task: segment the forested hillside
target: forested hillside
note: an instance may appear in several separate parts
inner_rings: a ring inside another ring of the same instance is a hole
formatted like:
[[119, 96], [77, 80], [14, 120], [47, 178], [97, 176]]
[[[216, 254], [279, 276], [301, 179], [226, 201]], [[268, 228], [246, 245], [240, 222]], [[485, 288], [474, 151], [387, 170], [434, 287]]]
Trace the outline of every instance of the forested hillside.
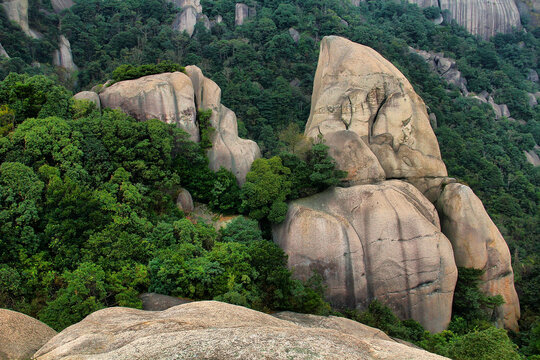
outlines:
[[[522, 314], [519, 334], [512, 335], [524, 356], [540, 355], [540, 211], [540, 169], [528, 162], [524, 152], [540, 153], [540, 109], [528, 96], [540, 92], [540, 85], [531, 72], [539, 71], [540, 29], [525, 28], [509, 34], [498, 34], [486, 42], [467, 33], [465, 29], [452, 22], [433, 24], [441, 10], [392, 1], [366, 1], [354, 6], [347, 0], [303, 1], [265, 0], [249, 3], [257, 12], [236, 26], [234, 0], [202, 0], [203, 13], [211, 20], [209, 28], [199, 21], [192, 36], [174, 31], [171, 25], [180, 10], [166, 0], [76, 0], [74, 6], [56, 14], [49, 0], [31, 0], [29, 26], [44, 35], [41, 39], [31, 39], [0, 10], [0, 42], [9, 57], [0, 57], [0, 162], [0, 232], [0, 306], [30, 313], [60, 330], [105, 305], [141, 306], [138, 294], [147, 290], [200, 299], [217, 299], [264, 310], [287, 310], [324, 313], [329, 311], [316, 278], [308, 285], [292, 279], [280, 248], [267, 240], [269, 223], [282, 221], [287, 201], [313, 194], [338, 183], [340, 177], [322, 144], [304, 146], [301, 134], [308, 118], [320, 40], [327, 35], [339, 35], [372, 48], [389, 60], [407, 77], [436, 120], [432, 122], [449, 175], [469, 185], [479, 196], [510, 246]], [[71, 94], [103, 84], [109, 79], [122, 80], [127, 65], [160, 64], [196, 65], [222, 88], [222, 103], [234, 110], [239, 120], [239, 135], [257, 141], [265, 159], [255, 161], [246, 186], [239, 188], [233, 175], [224, 169], [216, 174], [208, 170], [204, 143], [193, 144], [181, 130], [154, 120], [140, 123], [116, 111], [101, 112], [85, 102], [72, 101]], [[238, 218], [232, 225], [219, 232], [201, 222], [193, 224], [175, 207], [174, 198], [180, 186], [189, 190], [196, 200], [208, 204], [216, 212], [230, 214], [242, 212], [252, 219]], [[447, 340], [444, 336], [424, 338], [391, 317], [381, 321], [385, 314], [375, 303], [372, 314], [348, 314], [378, 327], [393, 325], [386, 330], [420, 343], [433, 352]], [[455, 60], [471, 96], [447, 82], [410, 48], [441, 54]], [[78, 71], [71, 72], [50, 62], [60, 34], [68, 38]], [[485, 330], [483, 324], [459, 322], [481, 317], [465, 311], [451, 330], [461, 335], [475, 327]], [[486, 91], [497, 104], [506, 104], [511, 116], [497, 117], [492, 106], [473, 97]], [[493, 301], [465, 287], [461, 292], [480, 308]], [[278, 195], [262, 194], [270, 186]], [[474, 288], [475, 274], [468, 279]]]

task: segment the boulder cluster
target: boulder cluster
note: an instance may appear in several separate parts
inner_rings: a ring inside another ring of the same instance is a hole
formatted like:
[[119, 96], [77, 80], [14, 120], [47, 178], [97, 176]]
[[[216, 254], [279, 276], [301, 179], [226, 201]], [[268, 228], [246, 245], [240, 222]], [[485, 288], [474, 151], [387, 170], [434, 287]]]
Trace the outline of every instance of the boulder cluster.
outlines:
[[495, 317], [499, 325], [516, 330], [519, 316], [519, 304], [514, 286], [509, 250], [502, 236], [471, 189], [449, 178], [423, 101], [416, 93], [408, 81], [393, 65], [372, 49], [340, 37], [330, 36], [322, 40], [319, 60], [314, 82], [311, 112], [304, 134], [328, 145], [338, 167], [348, 173], [341, 186], [291, 203], [285, 221], [273, 228], [274, 239], [288, 255], [289, 266], [299, 278], [306, 280], [315, 272], [322, 276], [327, 287], [327, 299], [336, 306], [364, 310], [371, 301], [378, 299], [390, 306], [400, 317], [416, 319], [429, 330], [437, 332], [446, 328], [450, 320], [458, 266], [485, 270], [481, 286], [489, 295], [501, 295], [506, 303], [496, 309]]

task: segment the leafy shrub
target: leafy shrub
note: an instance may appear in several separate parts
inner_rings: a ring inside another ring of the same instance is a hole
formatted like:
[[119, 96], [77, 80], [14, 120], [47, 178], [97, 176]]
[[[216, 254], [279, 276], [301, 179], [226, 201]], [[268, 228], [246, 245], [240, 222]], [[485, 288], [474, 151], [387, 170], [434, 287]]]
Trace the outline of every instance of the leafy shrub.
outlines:
[[127, 80], [136, 79], [144, 76], [169, 72], [185, 72], [185, 68], [175, 63], [168, 61], [163, 61], [157, 64], [149, 64], [136, 66], [129, 64], [125, 64], [118, 67], [113, 71], [112, 76], [112, 84], [120, 81]]

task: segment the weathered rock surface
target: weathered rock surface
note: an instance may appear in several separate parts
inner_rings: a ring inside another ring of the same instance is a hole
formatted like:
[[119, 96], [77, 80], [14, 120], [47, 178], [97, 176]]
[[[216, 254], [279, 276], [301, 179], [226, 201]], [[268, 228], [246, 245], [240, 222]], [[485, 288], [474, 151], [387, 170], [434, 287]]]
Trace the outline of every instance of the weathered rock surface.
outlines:
[[21, 28], [24, 33], [33, 38], [40, 38], [41, 36], [39, 33], [31, 29], [30, 29], [28, 21], [28, 11], [29, 5], [28, 0], [3, 0], [2, 5], [4, 7], [7, 17], [12, 21], [16, 22]]
[[528, 162], [532, 164], [534, 166], [540, 166], [540, 157], [537, 153], [536, 151], [540, 150], [540, 148], [537, 144], [534, 149], [529, 151], [524, 151], [526, 157]]
[[150, 311], [163, 311], [175, 306], [192, 302], [192, 300], [170, 296], [154, 293], [142, 293], [139, 297], [143, 304], [143, 310]]
[[246, 20], [255, 16], [256, 14], [256, 9], [253, 7], [249, 7], [248, 5], [241, 3], [236, 3], [235, 10], [235, 25], [238, 26], [243, 25]]
[[[538, 105], [538, 100], [535, 94], [529, 93], [528, 94], [529, 102], [529, 106], [534, 107]], [[1, 50], [0, 48], [0, 52], [1, 54]]]
[[516, 0], [516, 4], [522, 18], [527, 18], [530, 27], [535, 28], [540, 25], [540, 0]]
[[74, 4], [73, 0], [51, 0], [51, 3], [55, 12], [58, 13], [62, 11], [72, 7]]
[[244, 184], [246, 175], [249, 171], [254, 160], [261, 156], [259, 146], [254, 141], [239, 138], [238, 133], [237, 120], [234, 112], [221, 104], [221, 90], [217, 84], [204, 76], [199, 68], [195, 66], [187, 66], [186, 72], [192, 81], [197, 109], [212, 109], [212, 114], [210, 120], [211, 125], [215, 130], [212, 140], [212, 147], [208, 152], [211, 170], [218, 171], [221, 166], [231, 171], [236, 177], [240, 184]]
[[177, 306], [161, 312], [149, 312], [126, 308], [112, 308], [101, 310], [90, 315], [81, 322], [66, 329], [50, 341], [35, 354], [37, 360], [73, 359], [174, 359], [316, 359], [444, 359], [443, 357], [387, 340], [359, 331], [348, 333], [348, 328], [316, 327], [304, 326], [245, 308], [213, 301], [204, 301]]
[[[393, 65], [372, 49], [337, 36], [329, 36], [322, 39], [319, 60], [315, 76], [310, 117], [306, 126], [305, 135], [316, 139], [319, 134], [325, 135], [339, 131], [348, 130], [356, 133], [363, 140], [380, 162], [387, 178], [432, 177], [447, 176], [446, 168], [441, 158], [437, 140], [430, 125], [424, 102], [416, 93], [406, 78]], [[346, 164], [339, 164], [343, 168], [347, 168]]]
[[402, 318], [413, 318], [431, 331], [443, 331], [450, 321], [453, 292], [457, 277], [457, 273], [450, 243], [440, 230], [438, 215], [434, 207], [413, 185], [395, 180], [373, 185], [363, 185], [347, 188], [334, 188], [308, 198], [297, 200], [291, 203], [285, 221], [273, 229], [274, 241], [288, 254], [288, 264], [298, 278], [307, 280], [315, 270], [321, 275], [327, 288], [326, 297], [334, 306], [341, 307], [363, 309], [376, 298], [388, 305]]
[[300, 38], [300, 34], [297, 30], [293, 28], [289, 28], [289, 33], [291, 37], [295, 43], [299, 43], [298, 42]]
[[69, 71], [76, 71], [79, 69], [73, 61], [70, 43], [68, 39], [64, 35], [60, 35], [59, 40], [59, 49], [54, 51], [53, 58], [53, 64], [57, 66], [61, 67]]
[[192, 7], [187, 7], [176, 17], [174, 21], [172, 26], [174, 31], [183, 32], [187, 32], [190, 37], [193, 35], [194, 29], [197, 22], [198, 12]]
[[0, 359], [13, 360], [21, 360], [28, 359], [40, 348], [48, 341], [58, 333], [45, 324], [29, 316], [13, 311], [5, 309], [0, 309]]
[[535, 70], [531, 69], [530, 69], [527, 75], [527, 80], [534, 82], [538, 82], [539, 80], [539, 76], [537, 72]]
[[467, 81], [465, 77], [464, 78], [458, 69], [455, 60], [450, 58], [444, 57], [444, 54], [440, 53], [433, 53], [421, 50], [418, 50], [410, 47], [409, 50], [423, 58], [428, 64], [432, 70], [436, 72], [449, 83], [454, 85], [460, 89], [461, 93], [466, 97], [469, 93], [467, 86]]
[[498, 324], [513, 330], [518, 330], [517, 321], [520, 315], [519, 303], [514, 286], [514, 278], [508, 246], [497, 228], [485, 210], [481, 201], [468, 186], [456, 183], [447, 185], [436, 204], [441, 216], [442, 230], [452, 244], [455, 260], [458, 267], [474, 268], [485, 270], [482, 280], [481, 288], [490, 295], [501, 295], [506, 303], [496, 309], [495, 315]]
[[10, 58], [10, 57], [0, 42], [0, 57], [3, 57]]
[[99, 96], [96, 92], [92, 91], [83, 91], [74, 95], [74, 99], [81, 100], [85, 100], [93, 102], [96, 106], [98, 110], [101, 110], [101, 104]]
[[178, 194], [176, 202], [177, 207], [182, 211], [188, 213], [193, 211], [194, 210], [194, 206], [191, 194], [185, 189], [181, 189]]
[[415, 186], [430, 202], [435, 203], [438, 199], [443, 190], [446, 185], [457, 182], [456, 178], [444, 177], [425, 177], [421, 178], [410, 178], [405, 180]]
[[200, 137], [198, 125], [196, 121], [196, 111], [193, 87], [190, 79], [186, 74], [179, 72], [151, 75], [132, 80], [121, 81], [106, 88], [99, 93], [100, 100], [103, 107], [119, 109], [140, 121], [156, 118], [167, 123], [175, 124], [187, 132], [193, 141], [198, 142]]
[[329, 146], [329, 154], [336, 162], [338, 168], [347, 172], [347, 176], [343, 181], [344, 185], [356, 185], [380, 182], [385, 179], [385, 172], [377, 158], [369, 148], [362, 140], [358, 134], [352, 131], [342, 130], [325, 135], [325, 145]]
[[444, 10], [448, 10], [455, 21], [467, 29], [472, 34], [488, 39], [497, 33], [507, 33], [511, 32], [513, 28], [521, 28], [520, 13], [514, 0], [492, 0], [488, 1], [484, 0], [408, 0], [409, 2], [417, 4], [422, 7], [436, 6]]

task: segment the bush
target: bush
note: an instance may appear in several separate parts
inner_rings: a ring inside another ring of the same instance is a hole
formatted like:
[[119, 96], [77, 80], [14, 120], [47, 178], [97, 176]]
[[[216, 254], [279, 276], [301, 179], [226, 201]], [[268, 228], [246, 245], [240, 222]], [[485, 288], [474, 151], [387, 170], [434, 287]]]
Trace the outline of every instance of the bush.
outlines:
[[502, 359], [509, 360], [519, 360], [521, 358], [517, 352], [517, 346], [511, 342], [505, 330], [491, 327], [485, 330], [471, 332], [450, 342], [448, 349], [448, 356], [456, 360], [498, 360]]
[[163, 73], [168, 72], [185, 72], [185, 68], [175, 63], [168, 61], [163, 61], [157, 64], [149, 64], [137, 66], [132, 65], [128, 64], [122, 65], [118, 67], [113, 71], [112, 76], [112, 81], [113, 81], [111, 85], [117, 82], [125, 80], [136, 79], [144, 76]]

